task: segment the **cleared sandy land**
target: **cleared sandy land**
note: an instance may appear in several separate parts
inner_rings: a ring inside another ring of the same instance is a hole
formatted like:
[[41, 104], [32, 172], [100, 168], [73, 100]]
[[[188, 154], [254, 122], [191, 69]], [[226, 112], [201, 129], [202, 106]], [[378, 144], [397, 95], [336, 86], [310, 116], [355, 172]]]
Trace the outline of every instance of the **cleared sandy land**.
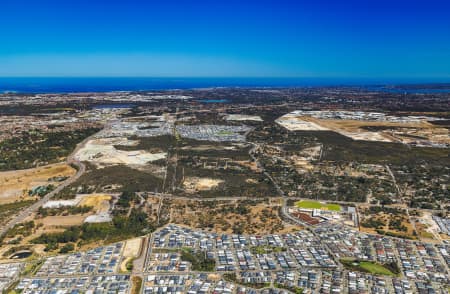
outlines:
[[[304, 119], [318, 123], [323, 126], [355, 140], [394, 142], [411, 143], [417, 141], [427, 141], [435, 143], [450, 143], [450, 138], [448, 129], [442, 128], [425, 121], [401, 123], [397, 122], [378, 122], [351, 120], [320, 120], [316, 118], [306, 117]], [[369, 127], [383, 127], [387, 128], [386, 130], [374, 131], [369, 131], [363, 128], [367, 128]]]
[[137, 257], [139, 253], [141, 246], [142, 242], [142, 238], [133, 238], [135, 239], [127, 240], [124, 249], [123, 256], [126, 257]]
[[225, 116], [225, 120], [230, 121], [254, 121], [261, 122], [263, 121], [261, 117], [260, 116], [252, 115], [231, 114], [230, 114], [229, 114]]
[[163, 152], [157, 153], [151, 153], [143, 150], [129, 151], [117, 150], [113, 145], [125, 145], [136, 144], [132, 141], [129, 141], [125, 138], [103, 138], [101, 139], [96, 139], [88, 141], [86, 145], [80, 150], [79, 150], [75, 156], [81, 161], [87, 161], [95, 164], [99, 167], [122, 164], [129, 165], [145, 165], [146, 163], [166, 158], [167, 154]]
[[84, 222], [90, 223], [94, 223], [109, 222], [112, 220], [110, 209], [111, 205], [110, 206], [110, 201], [113, 197], [111, 195], [101, 194], [91, 194], [89, 195], [82, 195], [82, 199], [78, 205], [81, 206], [93, 206], [93, 213], [92, 213], [84, 219]]
[[433, 125], [426, 122], [403, 123], [391, 122], [379, 122], [369, 121], [349, 120], [319, 119], [311, 117], [303, 117], [303, 119], [312, 122], [319, 124], [322, 126], [355, 140], [375, 141], [392, 142], [397, 140], [390, 135], [382, 131], [369, 131], [362, 128], [367, 127], [392, 127], [396, 128], [400, 127], [417, 128], [428, 128]]
[[427, 242], [437, 241], [435, 240], [441, 241], [441, 238], [439, 233], [440, 229], [436, 222], [434, 221], [432, 217], [432, 213], [427, 211], [422, 211], [420, 217], [416, 218], [416, 222], [415, 226], [418, 234], [421, 240]]
[[[311, 116], [303, 115], [294, 112], [282, 116], [276, 120], [278, 124], [291, 131], [333, 131], [353, 139], [353, 140], [391, 142], [414, 143], [419, 141], [419, 146], [421, 141], [428, 141], [433, 143], [446, 144], [450, 143], [449, 130], [436, 126], [424, 120], [418, 120], [407, 122], [377, 121], [342, 119], [324, 119]], [[367, 130], [373, 126], [374, 130]]]
[[277, 119], [276, 122], [280, 125], [291, 131], [323, 131], [330, 130], [316, 123], [304, 120], [303, 117], [299, 116], [295, 114], [287, 114]]
[[248, 168], [252, 170], [253, 171], [258, 172], [260, 171], [256, 162], [246, 161], [236, 161], [234, 162], [240, 165]]
[[309, 117], [305, 117], [306, 119], [319, 121], [323, 125], [330, 128], [337, 127], [344, 129], [353, 130], [363, 127], [371, 126], [374, 127], [380, 126], [399, 127], [411, 127], [426, 128], [433, 127], [433, 125], [429, 123], [425, 122], [406, 122], [408, 123], [392, 122], [367, 121], [357, 120], [346, 120], [322, 119], [322, 120], [315, 118]]
[[92, 209], [98, 213], [106, 212], [108, 211], [110, 207], [110, 203], [108, 202], [112, 199], [112, 195], [98, 194], [91, 194], [89, 195], [84, 195], [82, 199], [78, 205], [81, 206], [90, 206], [95, 207]]
[[183, 184], [187, 192], [204, 191], [210, 190], [217, 187], [220, 183], [224, 182], [223, 181], [218, 179], [207, 178], [189, 177], [184, 180]]
[[0, 204], [2, 204], [16, 201], [22, 197], [27, 197], [29, 190], [35, 187], [52, 184], [56, 185], [59, 183], [50, 179], [56, 177], [69, 177], [76, 173], [75, 169], [66, 164], [55, 164], [31, 169], [14, 171], [0, 172]]
[[123, 252], [123, 260], [120, 265], [120, 269], [122, 272], [126, 272], [127, 270], [126, 266], [129, 261], [138, 256], [142, 243], [142, 238], [133, 238], [135, 239], [128, 240], [126, 241], [125, 246]]
[[44, 218], [35, 221], [39, 223], [43, 224], [45, 228], [57, 227], [64, 226], [72, 226], [81, 225], [86, 217], [87, 216], [79, 215], [70, 215], [66, 216], [48, 216]]
[[238, 148], [234, 146], [221, 146], [205, 145], [201, 145], [199, 146], [194, 146], [196, 147], [189, 146], [185, 146], [180, 149], [185, 150], [191, 150], [197, 151], [216, 150], [235, 150]]
[[57, 208], [71, 206], [76, 206], [81, 201], [81, 197], [77, 196], [77, 197], [73, 199], [63, 200], [50, 200], [43, 204], [43, 208]]
[[335, 130], [342, 135], [352, 138], [353, 140], [370, 141], [388, 142], [392, 142], [395, 140], [393, 140], [379, 132], [360, 131], [352, 132], [342, 131]]
[[[44, 224], [44, 228], [48, 228], [60, 226], [68, 226], [81, 225], [85, 221], [87, 217], [94, 217], [100, 214], [107, 214], [110, 208], [110, 204], [109, 202], [112, 197], [111, 195], [101, 194], [89, 194], [87, 195], [77, 195], [76, 200], [72, 206], [76, 205], [79, 206], [92, 206], [93, 210], [88, 213], [83, 215], [77, 214], [78, 215], [56, 216], [49, 216], [38, 220], [38, 222]], [[54, 201], [57, 202], [57, 200]]]

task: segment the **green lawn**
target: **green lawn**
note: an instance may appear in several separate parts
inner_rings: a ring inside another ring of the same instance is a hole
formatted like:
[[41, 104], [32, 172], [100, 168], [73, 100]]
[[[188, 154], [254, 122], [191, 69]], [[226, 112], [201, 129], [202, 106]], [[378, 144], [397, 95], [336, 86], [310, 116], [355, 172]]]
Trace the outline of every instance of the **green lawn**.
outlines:
[[341, 210], [341, 206], [337, 204], [331, 204], [321, 203], [317, 201], [308, 200], [304, 200], [296, 203], [296, 206], [300, 208], [315, 209], [325, 209], [335, 211], [339, 211]]
[[346, 259], [341, 259], [340, 262], [347, 268], [351, 270], [359, 271], [368, 273], [376, 275], [382, 275], [395, 276], [397, 275], [393, 271], [388, 268], [389, 265], [385, 265], [373, 262], [367, 261], [358, 261], [354, 259], [348, 258], [344, 258]]
[[388, 275], [395, 275], [390, 270], [379, 264], [378, 264], [371, 262], [363, 261], [359, 263], [359, 266], [363, 269], [373, 274]]
[[233, 132], [231, 131], [222, 130], [224, 131], [220, 131], [216, 134], [219, 136], [228, 136], [233, 135]]

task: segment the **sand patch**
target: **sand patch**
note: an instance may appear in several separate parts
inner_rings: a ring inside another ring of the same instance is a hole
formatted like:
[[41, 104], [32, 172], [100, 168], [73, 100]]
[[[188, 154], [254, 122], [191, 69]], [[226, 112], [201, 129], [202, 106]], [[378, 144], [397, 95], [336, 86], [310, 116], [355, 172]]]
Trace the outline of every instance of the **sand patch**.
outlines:
[[92, 206], [94, 210], [98, 213], [108, 212], [110, 208], [110, 201], [113, 197], [111, 195], [99, 194], [92, 194], [88, 195], [85, 195], [81, 200], [78, 205], [81, 206]]
[[81, 225], [86, 217], [87, 216], [79, 215], [70, 215], [66, 216], [48, 216], [44, 218], [35, 221], [39, 224], [43, 224], [45, 228], [57, 227], [66, 226], [74, 226]]
[[120, 265], [120, 268], [121, 272], [127, 272], [127, 263], [131, 262], [134, 258], [138, 257], [141, 248], [142, 242], [142, 238], [133, 238], [135, 239], [128, 240], [126, 241], [123, 253], [123, 260]]
[[199, 146], [194, 146], [196, 147], [190, 146], [185, 146], [180, 149], [185, 150], [190, 150], [199, 151], [216, 150], [230, 150], [230, 151], [238, 149], [234, 146], [221, 146], [205, 145], [201, 145]]
[[333, 131], [350, 138], [354, 140], [386, 142], [398, 142], [420, 146], [426, 146], [430, 144], [434, 144], [441, 145], [450, 144], [449, 129], [441, 128], [426, 121], [432, 118], [410, 116], [402, 117], [392, 116], [381, 113], [350, 112], [344, 111], [332, 112], [334, 111], [295, 111], [284, 115], [276, 120], [278, 124], [291, 131]]
[[77, 197], [73, 199], [63, 200], [50, 200], [43, 204], [43, 208], [54, 208], [69, 207], [76, 206], [81, 201], [81, 197], [77, 196]]
[[245, 180], [247, 182], [245, 183], [253, 184], [257, 184], [258, 182], [258, 181], [254, 179], [249, 178]]
[[325, 131], [330, 130], [316, 123], [304, 120], [302, 117], [295, 114], [288, 114], [283, 116], [276, 120], [277, 121], [275, 122], [284, 127], [290, 131]]
[[143, 150], [129, 151], [117, 150], [113, 145], [126, 145], [135, 144], [124, 138], [103, 138], [101, 139], [96, 139], [88, 141], [84, 148], [80, 149], [75, 156], [75, 157], [81, 161], [87, 161], [95, 164], [100, 168], [105, 166], [122, 164], [129, 165], [144, 165], [150, 162], [166, 158], [166, 152], [152, 153]]
[[215, 188], [224, 181], [217, 179], [207, 178], [189, 177], [184, 180], [183, 185], [185, 188], [187, 192], [204, 191], [210, 190]]
[[141, 246], [142, 242], [142, 238], [133, 238], [135, 239], [127, 240], [124, 249], [123, 256], [126, 257], [137, 257], [139, 253]]
[[261, 117], [260, 116], [252, 115], [231, 114], [230, 114], [227, 114], [224, 119], [228, 121], [252, 121], [261, 122], [263, 121]]

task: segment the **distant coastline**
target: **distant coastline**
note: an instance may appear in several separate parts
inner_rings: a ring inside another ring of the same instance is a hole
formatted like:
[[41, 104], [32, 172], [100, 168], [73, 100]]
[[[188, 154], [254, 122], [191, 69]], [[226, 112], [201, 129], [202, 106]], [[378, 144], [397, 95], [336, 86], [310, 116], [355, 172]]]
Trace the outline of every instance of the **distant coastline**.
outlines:
[[396, 93], [450, 93], [450, 81], [399, 79], [395, 80], [369, 79], [343, 79], [321, 78], [177, 78], [107, 77], [69, 77], [65, 78], [49, 77], [22, 77], [0, 78], [0, 94], [11, 93], [17, 94], [60, 93], [103, 92], [132, 91], [153, 91], [157, 90], [190, 89], [222, 87], [266, 88], [282, 88], [295, 87], [299, 88], [312, 87], [359, 87], [363, 90]]

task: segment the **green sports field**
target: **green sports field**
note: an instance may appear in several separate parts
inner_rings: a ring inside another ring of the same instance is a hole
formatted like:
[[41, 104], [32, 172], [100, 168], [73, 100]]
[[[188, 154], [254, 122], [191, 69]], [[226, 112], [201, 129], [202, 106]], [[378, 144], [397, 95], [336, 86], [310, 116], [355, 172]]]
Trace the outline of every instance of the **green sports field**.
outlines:
[[307, 200], [303, 200], [302, 201], [298, 201], [295, 205], [300, 208], [313, 209], [319, 209], [326, 210], [339, 211], [341, 210], [341, 206], [337, 204], [331, 204], [321, 203], [317, 201]]

